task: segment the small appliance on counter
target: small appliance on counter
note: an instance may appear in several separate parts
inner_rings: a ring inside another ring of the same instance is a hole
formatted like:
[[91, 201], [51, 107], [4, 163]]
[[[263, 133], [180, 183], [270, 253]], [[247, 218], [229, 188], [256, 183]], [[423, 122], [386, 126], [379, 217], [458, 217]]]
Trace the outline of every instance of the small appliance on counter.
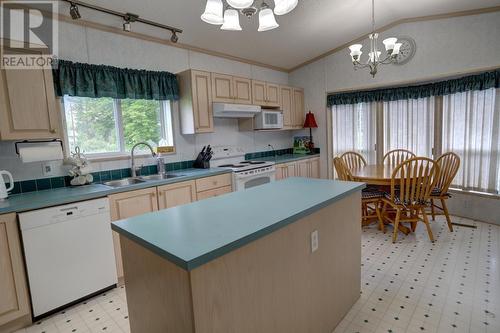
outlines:
[[[1, 201], [5, 200], [8, 196], [8, 192], [14, 189], [14, 181], [11, 173], [5, 170], [0, 170], [0, 201]], [[8, 182], [10, 185], [7, 189], [6, 184], [4, 177], [5, 175], [9, 180]]]
[[213, 155], [213, 153], [212, 149], [209, 144], [208, 146], [204, 146], [194, 162], [193, 167], [196, 168], [202, 169], [206, 169], [210, 168], [210, 161]]
[[279, 129], [283, 128], [283, 113], [281, 110], [267, 109], [262, 109], [262, 111], [255, 116], [254, 120], [255, 124], [254, 128], [262, 130], [269, 129]]

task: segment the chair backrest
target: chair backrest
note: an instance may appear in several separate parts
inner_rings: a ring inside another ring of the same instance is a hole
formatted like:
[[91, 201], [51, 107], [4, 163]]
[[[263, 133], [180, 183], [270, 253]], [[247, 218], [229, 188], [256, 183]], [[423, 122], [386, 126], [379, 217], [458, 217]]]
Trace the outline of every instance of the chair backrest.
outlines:
[[338, 179], [346, 181], [352, 181], [353, 177], [350, 171], [345, 164], [341, 158], [337, 157], [336, 156], [333, 160], [334, 166], [337, 173]]
[[416, 157], [416, 155], [412, 152], [408, 150], [404, 149], [395, 149], [386, 153], [383, 158], [383, 164], [396, 165], [398, 165], [407, 160]]
[[408, 207], [418, 205], [422, 205], [429, 200], [432, 191], [439, 177], [440, 171], [439, 166], [435, 160], [423, 157], [415, 157], [400, 163], [394, 170], [391, 179], [391, 200], [400, 202]]
[[366, 166], [367, 162], [366, 161], [362, 155], [356, 152], [350, 151], [343, 153], [340, 157], [340, 158], [344, 163], [346, 167], [350, 170], [361, 167]]
[[448, 192], [449, 187], [457, 173], [459, 169], [460, 165], [460, 157], [456, 154], [452, 152], [448, 152], [440, 156], [436, 161], [439, 166], [440, 170], [440, 174], [436, 183], [435, 187], [441, 191], [441, 194], [444, 194]]

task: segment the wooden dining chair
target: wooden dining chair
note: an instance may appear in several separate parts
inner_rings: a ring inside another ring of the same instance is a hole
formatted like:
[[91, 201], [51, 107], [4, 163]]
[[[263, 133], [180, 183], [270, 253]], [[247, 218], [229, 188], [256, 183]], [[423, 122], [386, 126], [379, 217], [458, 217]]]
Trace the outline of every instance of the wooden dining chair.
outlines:
[[348, 169], [352, 171], [353, 169], [365, 166], [367, 165], [367, 163], [364, 157], [360, 154], [356, 152], [352, 151], [350, 151], [343, 153], [340, 157], [340, 159], [344, 162]]
[[[393, 171], [391, 179], [391, 188], [390, 193], [386, 193], [383, 202], [382, 214], [383, 218], [394, 225], [393, 242], [396, 242], [397, 238], [399, 224], [403, 222], [410, 222], [413, 232], [418, 221], [422, 221], [426, 226], [429, 237], [432, 242], [434, 241], [433, 235], [425, 209], [430, 199], [431, 192], [434, 188], [438, 178], [440, 170], [437, 162], [431, 159], [423, 157], [416, 157], [402, 162]], [[394, 220], [386, 211], [387, 206], [391, 208], [395, 211], [395, 215]]]
[[383, 158], [383, 164], [396, 165], [398, 165], [407, 160], [416, 157], [416, 155], [412, 152], [408, 150], [404, 149], [395, 149], [386, 153]]
[[[385, 229], [381, 215], [380, 208], [381, 200], [384, 196], [384, 192], [378, 190], [373, 188], [366, 188], [362, 190], [362, 225], [368, 224], [372, 219], [376, 218], [379, 223], [379, 229], [385, 233]], [[352, 181], [355, 179], [349, 169], [341, 158], [335, 157], [333, 161], [335, 169], [337, 173], [338, 179], [345, 181]]]
[[[430, 197], [431, 211], [432, 219], [435, 220], [435, 215], [445, 215], [449, 229], [452, 233], [453, 228], [447, 207], [446, 200], [450, 198], [449, 188], [460, 167], [460, 157], [451, 151], [440, 156], [436, 161], [441, 171]], [[441, 206], [436, 204], [434, 200], [438, 200], [441, 202]], [[437, 208], [440, 212], [436, 212]]]

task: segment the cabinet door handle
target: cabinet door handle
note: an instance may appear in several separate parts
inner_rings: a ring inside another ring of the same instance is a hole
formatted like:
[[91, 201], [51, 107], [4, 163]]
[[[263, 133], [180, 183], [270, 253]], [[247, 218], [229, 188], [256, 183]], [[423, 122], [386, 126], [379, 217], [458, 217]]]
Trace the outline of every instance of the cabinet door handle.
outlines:
[[50, 129], [50, 133], [55, 133], [58, 131], [56, 129], [52, 128]]

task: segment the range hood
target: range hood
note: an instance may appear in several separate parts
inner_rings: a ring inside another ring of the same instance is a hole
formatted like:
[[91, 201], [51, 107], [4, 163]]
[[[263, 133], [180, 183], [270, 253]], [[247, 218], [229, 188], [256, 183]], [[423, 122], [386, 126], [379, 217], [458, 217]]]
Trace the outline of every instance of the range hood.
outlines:
[[213, 113], [214, 117], [237, 118], [252, 118], [257, 114], [261, 112], [261, 107], [254, 105], [237, 104], [223, 103], [213, 103]]

